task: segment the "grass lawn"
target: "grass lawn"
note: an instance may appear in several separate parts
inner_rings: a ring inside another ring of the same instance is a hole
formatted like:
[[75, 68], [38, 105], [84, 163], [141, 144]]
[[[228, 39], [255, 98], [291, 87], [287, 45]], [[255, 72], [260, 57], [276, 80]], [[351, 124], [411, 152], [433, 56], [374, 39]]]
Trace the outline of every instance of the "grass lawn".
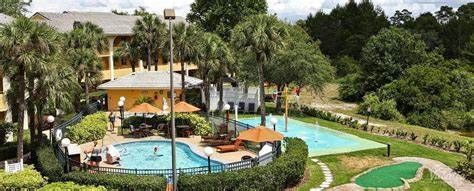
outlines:
[[[309, 123], [315, 123], [316, 121], [322, 126], [358, 136], [367, 139], [382, 143], [391, 145], [391, 153], [390, 157], [386, 157], [386, 148], [375, 149], [359, 151], [349, 153], [329, 155], [316, 157], [327, 164], [334, 176], [334, 180], [330, 186], [335, 186], [351, 182], [351, 178], [358, 174], [363, 172], [370, 168], [391, 162], [391, 158], [395, 157], [408, 156], [427, 158], [437, 160], [451, 167], [455, 167], [458, 161], [464, 159], [464, 155], [457, 153], [447, 152], [434, 148], [419, 144], [414, 143], [404, 140], [372, 134], [364, 131], [350, 128], [337, 123], [303, 115], [289, 115], [294, 119]], [[253, 117], [258, 116], [255, 114], [241, 114], [238, 118]]]
[[308, 191], [312, 188], [318, 187], [323, 181], [324, 183], [324, 175], [322, 171], [322, 170], [318, 164], [308, 159], [307, 166], [307, 167], [309, 170], [309, 179], [302, 185], [298, 187], [298, 191]]
[[423, 173], [423, 175], [422, 179], [416, 182], [410, 184], [410, 190], [413, 191], [430, 191], [434, 190], [441, 191], [452, 191], [453, 189], [447, 184], [438, 177], [428, 170], [426, 168]]

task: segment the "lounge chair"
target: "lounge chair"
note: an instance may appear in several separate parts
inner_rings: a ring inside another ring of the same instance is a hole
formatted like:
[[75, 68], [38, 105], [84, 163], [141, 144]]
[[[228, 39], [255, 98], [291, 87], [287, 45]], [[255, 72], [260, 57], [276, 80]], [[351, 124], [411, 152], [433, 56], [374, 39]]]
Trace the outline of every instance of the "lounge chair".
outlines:
[[130, 125], [130, 135], [132, 135], [134, 137], [144, 137], [144, 135], [140, 128], [136, 128], [132, 125]]
[[207, 140], [203, 141], [205, 143], [211, 146], [215, 146], [222, 145], [231, 144], [232, 140], [231, 142], [231, 139], [234, 134], [234, 131], [232, 130], [230, 131], [229, 131], [227, 135], [222, 139]]
[[216, 148], [218, 152], [224, 152], [237, 151], [241, 149], [242, 148], [244, 147], [241, 146], [242, 140], [238, 139], [237, 139], [234, 144], [225, 145], [217, 146]]

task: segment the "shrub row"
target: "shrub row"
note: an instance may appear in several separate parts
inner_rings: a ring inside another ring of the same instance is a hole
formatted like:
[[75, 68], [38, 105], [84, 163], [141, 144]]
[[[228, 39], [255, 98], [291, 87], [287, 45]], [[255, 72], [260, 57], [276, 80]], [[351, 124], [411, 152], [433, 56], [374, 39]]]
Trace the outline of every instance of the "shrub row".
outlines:
[[96, 191], [106, 191], [106, 188], [102, 186], [94, 187], [96, 186], [86, 186], [78, 185], [72, 182], [55, 182], [57, 183], [52, 183], [47, 185], [37, 190], [40, 191], [52, 191], [73, 190], [77, 190]]
[[349, 127], [380, 134], [396, 138], [403, 139], [407, 139], [415, 142], [418, 138], [422, 138], [421, 143], [423, 144], [432, 146], [447, 150], [459, 152], [465, 152], [469, 149], [469, 145], [468, 141], [458, 140], [450, 141], [444, 138], [430, 135], [431, 134], [426, 134], [422, 136], [412, 132], [401, 130], [402, 129], [391, 130], [364, 124], [363, 125], [359, 124], [357, 120], [353, 120], [352, 118], [342, 118], [333, 114], [329, 112], [319, 110], [309, 106], [303, 105], [299, 105], [298, 107], [301, 112], [307, 115], [322, 119], [324, 120], [336, 122]]
[[15, 173], [7, 173], [3, 171], [0, 172], [0, 190], [6, 190], [35, 189], [40, 187], [44, 185], [46, 182], [38, 171], [35, 170], [33, 166], [29, 165], [25, 165], [23, 170]]
[[286, 150], [281, 156], [265, 166], [256, 167], [247, 169], [217, 173], [194, 175], [181, 175], [178, 181], [178, 188], [182, 191], [186, 191], [190, 190], [195, 191], [200, 191], [217, 190], [221, 191], [234, 190], [281, 190], [284, 188], [296, 185], [302, 178], [304, 174], [308, 153], [307, 145], [304, 141], [298, 138], [285, 138]]
[[98, 112], [87, 116], [82, 119], [80, 123], [69, 127], [68, 138], [70, 138], [72, 142], [80, 144], [97, 140], [101, 139], [105, 136], [107, 129], [107, 123], [108, 121], [105, 112]]
[[122, 174], [111, 174], [99, 173], [93, 174], [86, 172], [78, 171], [67, 173], [63, 173], [63, 169], [56, 157], [52, 148], [50, 145], [42, 145], [37, 150], [37, 159], [36, 164], [38, 169], [44, 177], [45, 176], [50, 182], [63, 181], [71, 181], [83, 185], [87, 185], [104, 186], [108, 189], [137, 190], [165, 190], [166, 186], [166, 181], [164, 177], [158, 176], [142, 176]]
[[126, 174], [115, 174], [95, 173], [91, 173], [79, 171], [74, 171], [63, 175], [63, 179], [66, 181], [72, 181], [79, 184], [86, 185], [104, 186], [108, 189], [131, 190], [157, 190], [157, 191], [166, 189], [166, 178], [159, 176], [142, 176]]

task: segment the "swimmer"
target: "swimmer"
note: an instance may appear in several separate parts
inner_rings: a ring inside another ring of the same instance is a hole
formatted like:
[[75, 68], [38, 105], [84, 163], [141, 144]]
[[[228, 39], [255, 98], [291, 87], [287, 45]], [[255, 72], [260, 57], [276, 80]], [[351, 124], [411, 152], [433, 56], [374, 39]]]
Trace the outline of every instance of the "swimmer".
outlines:
[[154, 147], [154, 154], [156, 155], [159, 150], [159, 147]]

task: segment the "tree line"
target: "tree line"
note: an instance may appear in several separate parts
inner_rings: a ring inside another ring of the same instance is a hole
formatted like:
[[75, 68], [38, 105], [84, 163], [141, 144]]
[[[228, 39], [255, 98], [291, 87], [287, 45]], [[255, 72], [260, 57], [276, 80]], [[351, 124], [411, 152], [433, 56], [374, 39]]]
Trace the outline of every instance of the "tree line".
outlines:
[[[314, 40], [321, 42], [321, 51], [331, 59], [331, 63], [336, 69], [336, 74], [340, 86], [339, 91], [341, 99], [348, 101], [362, 102], [362, 105], [371, 105], [371, 108], [379, 108], [374, 114], [385, 119], [394, 119], [431, 128], [446, 129], [474, 129], [474, 77], [473, 73], [474, 19], [474, 3], [469, 3], [462, 5], [456, 10], [448, 6], [441, 6], [438, 11], [422, 13], [416, 19], [409, 10], [405, 9], [397, 11], [390, 18], [378, 7], [368, 0], [357, 3], [352, 0], [344, 5], [339, 5], [333, 9], [329, 13], [319, 12], [309, 15], [306, 20], [298, 21], [298, 25], [302, 26]], [[360, 108], [358, 113], [367, 114], [366, 108]]]

